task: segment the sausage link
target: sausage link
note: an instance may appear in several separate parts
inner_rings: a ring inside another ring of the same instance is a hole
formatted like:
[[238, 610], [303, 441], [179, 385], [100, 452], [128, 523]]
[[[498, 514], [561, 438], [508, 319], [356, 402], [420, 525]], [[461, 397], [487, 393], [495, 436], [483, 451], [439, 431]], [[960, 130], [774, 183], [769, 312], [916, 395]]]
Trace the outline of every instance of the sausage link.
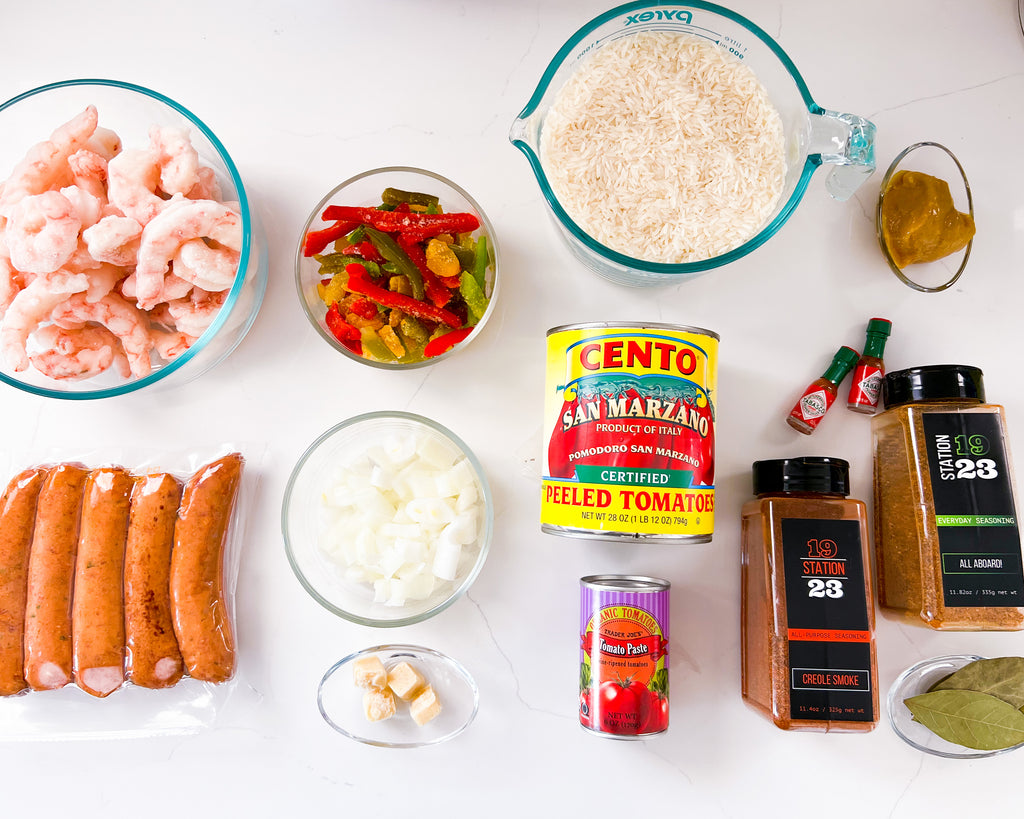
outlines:
[[23, 644], [27, 597], [28, 562], [34, 527], [38, 496], [47, 473], [44, 468], [30, 468], [21, 472], [11, 480], [0, 502], [0, 697], [20, 693], [28, 687], [24, 674], [24, 655]]
[[71, 622], [72, 594], [83, 488], [88, 472], [81, 464], [64, 463], [52, 468], [40, 490], [29, 560], [24, 647], [26, 680], [31, 688], [41, 690], [61, 688], [72, 680], [72, 653]]
[[72, 609], [72, 633], [75, 681], [82, 690], [96, 697], [105, 697], [121, 686], [124, 680], [125, 633], [123, 591], [123, 571], [132, 477], [121, 467], [101, 467], [90, 472], [84, 486]]
[[175, 632], [189, 674], [198, 679], [211, 682], [222, 682], [232, 678], [235, 668], [235, 639], [225, 596], [224, 565], [226, 535], [243, 467], [242, 455], [234, 453], [204, 466], [192, 476], [185, 486], [175, 530], [175, 541], [172, 553], [170, 585]]
[[181, 483], [171, 475], [161, 473], [137, 477], [132, 491], [124, 574], [125, 612], [128, 676], [131, 683], [147, 688], [162, 688], [174, 685], [182, 678], [184, 666], [173, 628], [169, 583], [171, 558], [175, 525], [182, 492]]

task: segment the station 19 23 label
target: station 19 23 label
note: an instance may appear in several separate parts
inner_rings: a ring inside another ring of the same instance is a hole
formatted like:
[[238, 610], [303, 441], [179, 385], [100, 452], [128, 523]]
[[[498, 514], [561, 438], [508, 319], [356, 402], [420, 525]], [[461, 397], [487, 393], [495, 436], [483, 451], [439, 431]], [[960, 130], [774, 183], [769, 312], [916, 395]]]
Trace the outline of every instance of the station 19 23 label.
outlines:
[[999, 418], [994, 414], [968, 413], [925, 413], [923, 419], [941, 561], [944, 601], [948, 607], [1024, 606], [1024, 570], [1021, 557], [1021, 545], [1007, 456]]

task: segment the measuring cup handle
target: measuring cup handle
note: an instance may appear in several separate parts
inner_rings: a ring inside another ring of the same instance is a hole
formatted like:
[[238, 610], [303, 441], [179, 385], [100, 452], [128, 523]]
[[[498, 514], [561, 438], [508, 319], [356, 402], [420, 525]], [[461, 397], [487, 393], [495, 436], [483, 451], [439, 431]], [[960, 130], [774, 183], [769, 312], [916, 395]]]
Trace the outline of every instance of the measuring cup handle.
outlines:
[[871, 176], [875, 169], [874, 147], [876, 128], [872, 122], [859, 116], [821, 109], [818, 113], [810, 115], [810, 135], [808, 154], [812, 160], [816, 158], [820, 163], [833, 165], [826, 179], [826, 188], [833, 198], [842, 201], [849, 199], [861, 185]]

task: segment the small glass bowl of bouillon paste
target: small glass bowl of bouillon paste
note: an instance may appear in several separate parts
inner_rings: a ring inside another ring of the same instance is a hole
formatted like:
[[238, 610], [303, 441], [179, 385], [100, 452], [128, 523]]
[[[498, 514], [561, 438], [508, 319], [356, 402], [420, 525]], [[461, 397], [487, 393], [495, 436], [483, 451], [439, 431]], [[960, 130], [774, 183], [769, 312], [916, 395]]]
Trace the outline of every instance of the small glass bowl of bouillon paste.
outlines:
[[[975, 719], [978, 706], [968, 701], [975, 691], [945, 689], [942, 693], [951, 696], [944, 702], [929, 703], [916, 698], [938, 691], [952, 675], [971, 664], [984, 659], [977, 655], [962, 654], [942, 656], [922, 661], [905, 670], [896, 680], [890, 689], [887, 700], [889, 722], [897, 735], [910, 746], [925, 753], [952, 759], [976, 759], [998, 755], [1022, 747], [1024, 742], [996, 748], [974, 748], [948, 740], [936, 733], [926, 724], [936, 717], [944, 722], [943, 731], [949, 731], [952, 724], [957, 721], [963, 729], [968, 720], [981, 723], [990, 720], [998, 720], [998, 716], [985, 716], [980, 721]], [[986, 728], [982, 724], [979, 730], [969, 730], [971, 741], [979, 740], [981, 744], [1000, 744], [998, 737], [986, 734]], [[938, 712], [955, 711], [968, 719], [946, 719]], [[912, 700], [918, 716], [907, 704], [907, 700]]]

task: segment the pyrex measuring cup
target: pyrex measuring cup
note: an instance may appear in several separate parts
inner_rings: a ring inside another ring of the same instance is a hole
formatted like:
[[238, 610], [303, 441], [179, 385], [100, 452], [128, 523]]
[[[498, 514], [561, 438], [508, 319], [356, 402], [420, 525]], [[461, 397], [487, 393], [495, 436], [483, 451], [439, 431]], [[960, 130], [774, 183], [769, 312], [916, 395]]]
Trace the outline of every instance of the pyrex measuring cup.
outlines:
[[[826, 110], [814, 102], [798, 70], [778, 44], [754, 23], [727, 9], [705, 2], [675, 3], [633, 2], [610, 10], [585, 25], [568, 40], [551, 61], [531, 99], [511, 127], [510, 141], [526, 155], [557, 227], [574, 255], [596, 272], [621, 284], [638, 285], [673, 283], [741, 258], [763, 244], [781, 228], [801, 199], [815, 169], [822, 164], [832, 164], [825, 187], [836, 200], [847, 200], [875, 169], [874, 145], [875, 125], [862, 117]], [[764, 86], [783, 123], [787, 167], [784, 188], [775, 209], [759, 232], [739, 247], [720, 255], [692, 263], [666, 264], [637, 259], [608, 248], [585, 233], [560, 204], [551, 187], [540, 156], [540, 142], [547, 114], [561, 88], [585, 56], [609, 42], [643, 31], [675, 31], [706, 38], [748, 64]]]

